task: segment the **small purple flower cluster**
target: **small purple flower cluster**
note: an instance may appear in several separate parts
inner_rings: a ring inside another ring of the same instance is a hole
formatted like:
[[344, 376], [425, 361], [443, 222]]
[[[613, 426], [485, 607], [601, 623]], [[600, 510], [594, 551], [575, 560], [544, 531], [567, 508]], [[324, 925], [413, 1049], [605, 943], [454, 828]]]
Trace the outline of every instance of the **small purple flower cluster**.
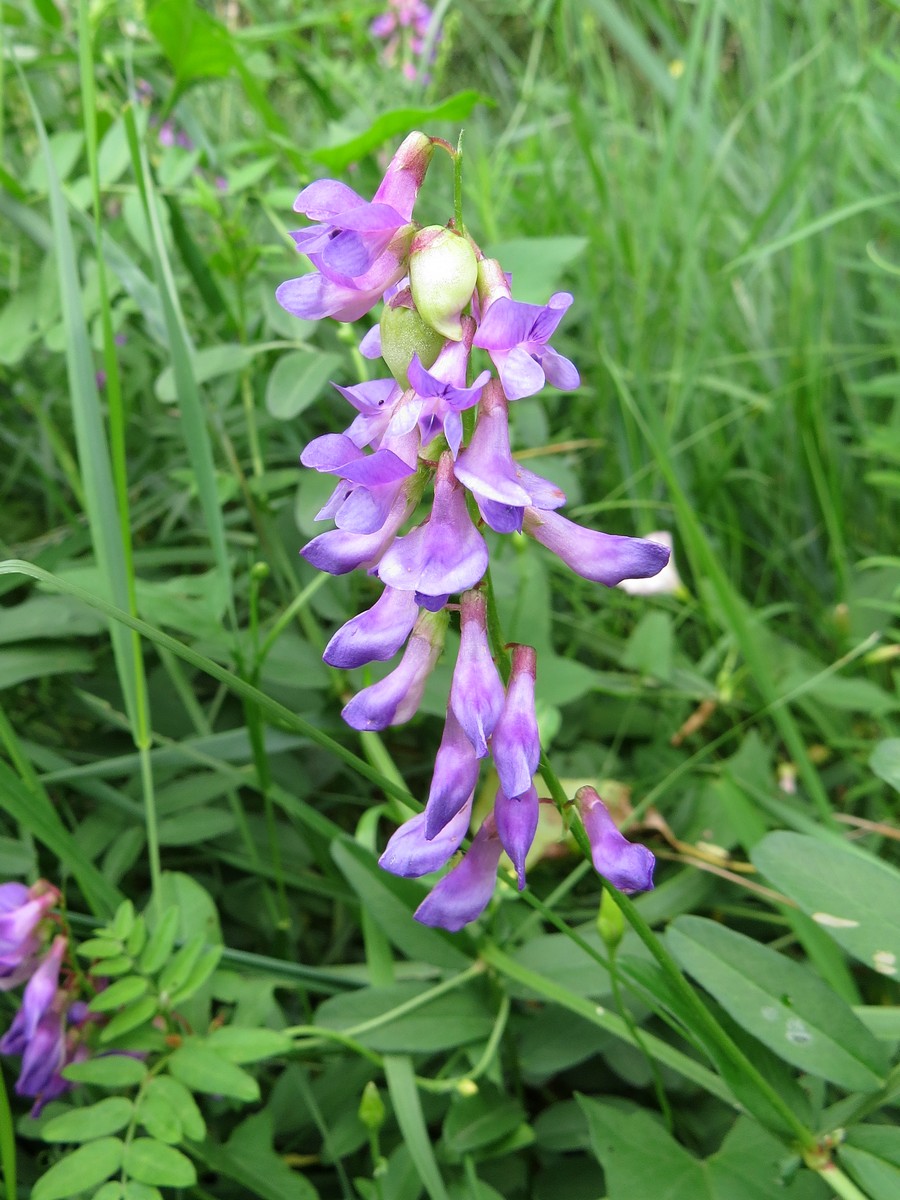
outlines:
[[[423, 53], [433, 16], [431, 9], [423, 0], [388, 0], [387, 9], [372, 21], [369, 30], [373, 36], [384, 41], [381, 58], [385, 65], [394, 67], [405, 51], [417, 57]], [[400, 67], [406, 78], [413, 82], [418, 78], [416, 68], [412, 62], [405, 58]]]
[[[535, 709], [536, 652], [530, 645], [512, 645], [510, 676], [505, 687], [490, 649], [484, 581], [490, 552], [479, 526], [503, 533], [523, 532], [558, 555], [576, 574], [611, 587], [625, 579], [652, 577], [666, 565], [670, 551], [656, 542], [586, 530], [556, 513], [566, 497], [553, 483], [521, 467], [511, 455], [508, 403], [539, 393], [546, 383], [564, 391], [579, 387], [578, 370], [548, 344], [573, 297], [558, 292], [543, 306], [514, 301], [506, 273], [453, 224], [420, 228], [411, 216], [437, 140], [413, 132], [399, 148], [370, 204], [341, 182], [321, 179], [302, 190], [293, 207], [316, 223], [291, 236], [316, 270], [280, 285], [276, 296], [285, 309], [300, 318], [354, 321], [385, 299], [381, 322], [364, 337], [360, 351], [368, 358], [383, 357], [392, 376], [338, 389], [357, 413], [344, 433], [319, 436], [300, 455], [304, 466], [336, 476], [338, 485], [316, 519], [331, 519], [336, 527], [310, 541], [300, 552], [313, 566], [336, 575], [363, 568], [385, 586], [376, 604], [338, 629], [325, 650], [324, 661], [343, 670], [390, 659], [407, 645], [398, 667], [359, 693], [343, 709], [344, 720], [358, 730], [379, 730], [411, 719], [419, 705], [428, 675], [440, 656], [451, 610], [460, 612], [461, 642], [426, 809], [398, 829], [381, 858], [382, 867], [402, 876], [422, 876], [442, 867], [457, 852], [468, 830], [481, 760], [492, 754], [500, 786], [493, 807], [461, 862], [437, 884], [415, 914], [425, 924], [457, 930], [480, 915], [492, 895], [499, 856], [506, 850], [524, 887], [525, 860], [538, 826], [539, 799], [534, 780], [541, 753]], [[577, 799], [598, 870], [627, 891], [652, 887], [653, 855], [623, 839], [596, 793], [584, 788]], [[402, 534], [431, 482], [434, 495], [428, 517]], [[495, 369], [472, 374], [472, 347], [486, 351]]]
[[22, 1003], [9, 1029], [0, 1041], [0, 1053], [20, 1055], [23, 1061], [16, 1086], [17, 1094], [36, 1098], [31, 1114], [37, 1116], [45, 1104], [72, 1086], [60, 1075], [64, 1066], [87, 1056], [87, 1050], [81, 1041], [80, 1031], [88, 1017], [85, 1005], [72, 1001], [71, 993], [60, 987], [60, 972], [68, 947], [67, 937], [58, 934], [46, 945], [54, 927], [47, 919], [49, 911], [59, 902], [59, 892], [43, 879], [29, 888], [15, 881], [0, 885], [0, 990], [7, 991], [25, 982]]

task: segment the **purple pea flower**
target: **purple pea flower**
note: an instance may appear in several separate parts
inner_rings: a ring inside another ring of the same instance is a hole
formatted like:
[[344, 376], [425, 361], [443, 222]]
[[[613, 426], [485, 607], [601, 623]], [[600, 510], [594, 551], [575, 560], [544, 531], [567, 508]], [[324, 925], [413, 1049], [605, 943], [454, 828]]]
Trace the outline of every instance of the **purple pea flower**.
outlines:
[[399, 827], [392, 836], [378, 864], [393, 874], [405, 877], [419, 877], [443, 867], [458, 849], [468, 830], [471, 817], [472, 799], [471, 794], [456, 814], [437, 835], [429, 839], [425, 831], [425, 813], [419, 813]]
[[432, 613], [426, 611], [421, 613], [414, 627], [406, 650], [398, 666], [383, 679], [359, 692], [343, 709], [342, 715], [347, 724], [358, 730], [382, 730], [391, 725], [402, 724], [411, 718], [417, 710], [429, 675], [440, 656], [449, 617], [446, 612]]
[[382, 438], [390, 423], [398, 402], [401, 398], [401, 389], [393, 378], [375, 380], [347, 387], [333, 384], [336, 390], [356, 409], [358, 414], [345, 434], [357, 447], [362, 448], [371, 445], [379, 449]]
[[455, 932], [479, 917], [487, 906], [493, 893], [502, 846], [492, 814], [489, 814], [476, 835], [468, 851], [459, 863], [439, 881], [414, 913], [415, 919], [428, 926], [439, 927]]
[[479, 773], [479, 763], [472, 743], [454, 714], [452, 707], [448, 706], [442, 740], [436, 756], [431, 786], [425, 810], [425, 838], [435, 839], [464, 806], [476, 787]]
[[42, 1016], [22, 1054], [22, 1067], [14, 1089], [18, 1095], [38, 1098], [30, 1114], [37, 1117], [45, 1104], [72, 1086], [60, 1076], [67, 1059], [66, 1036], [64, 1018], [55, 1005]]
[[455, 475], [476, 497], [479, 503], [485, 499], [500, 505], [523, 508], [532, 503], [531, 496], [519, 480], [510, 447], [508, 423], [508, 408], [502, 387], [498, 381], [492, 379], [483, 390], [475, 429], [468, 446], [458, 458], [455, 467]]
[[494, 817], [501, 842], [516, 869], [519, 891], [525, 887], [525, 860], [533, 842], [537, 827], [539, 814], [539, 800], [536, 788], [532, 784], [520, 796], [508, 797], [501, 787], [495, 798]]
[[317, 180], [299, 193], [294, 208], [317, 223], [292, 235], [298, 250], [309, 258], [317, 273], [286, 281], [276, 290], [276, 299], [287, 311], [303, 319], [316, 320], [330, 315], [339, 321], [354, 321], [371, 309], [389, 287], [398, 282], [405, 273], [410, 241], [415, 231], [410, 219], [415, 200], [433, 153], [432, 140], [421, 133], [411, 133], [399, 148], [370, 204], [340, 181]]
[[505, 275], [496, 260], [483, 260], [479, 265], [479, 295], [483, 316], [473, 344], [487, 350], [496, 367], [508, 399], [512, 401], [536, 394], [547, 382], [561, 390], [573, 390], [580, 385], [580, 377], [574, 365], [547, 344], [573, 300], [571, 294], [560, 292], [552, 295], [547, 305], [541, 306], [512, 301]]
[[414, 594], [387, 587], [372, 607], [344, 624], [331, 638], [323, 655], [324, 661], [332, 666], [343, 669], [352, 669], [373, 661], [387, 661], [399, 650], [413, 628], [419, 611]]
[[381, 528], [401, 490], [403, 481], [415, 473], [418, 444], [417, 432], [413, 431], [411, 435], [395, 441], [393, 449], [383, 446], [368, 456], [345, 435], [327, 434], [313, 440], [304, 450], [300, 460], [303, 465], [321, 472], [338, 475], [342, 480], [328, 504], [321, 510], [316, 519], [333, 518], [337, 527], [352, 533], [375, 533]]
[[340, 576], [361, 567], [370, 568], [379, 562], [385, 550], [394, 539], [398, 531], [415, 509], [418, 497], [414, 487], [416, 477], [411, 477], [406, 486], [398, 495], [381, 529], [371, 534], [353, 533], [338, 529], [325, 532], [306, 544], [299, 552], [313, 567]]
[[591, 846], [594, 869], [616, 887], [627, 893], [652, 889], [655, 859], [651, 851], [642, 844], [629, 842], [619, 830], [604, 803], [594, 788], [585, 785], [576, 792], [575, 801]]
[[491, 750], [502, 790], [508, 797], [520, 797], [529, 789], [540, 760], [540, 740], [535, 708], [536, 652], [533, 647], [517, 644], [512, 647], [512, 667], [503, 710], [493, 732]]
[[644, 578], [656, 575], [668, 562], [670, 551], [666, 546], [647, 540], [603, 533], [583, 528], [553, 512], [527, 507], [524, 514], [524, 531], [560, 557], [571, 569], [584, 578], [611, 587], [620, 583], [623, 579]]
[[63, 936], [56, 936], [49, 951], [40, 962], [25, 988], [22, 1003], [9, 1029], [0, 1041], [0, 1052], [10, 1054], [23, 1054], [34, 1036], [39, 1023], [52, 1006], [58, 990], [60, 965], [67, 948], [67, 939]]
[[424, 446], [443, 431], [455, 460], [462, 438], [462, 412], [476, 405], [490, 376], [489, 370], [482, 371], [470, 386], [466, 386], [466, 373], [476, 323], [466, 316], [461, 322], [463, 335], [460, 341], [448, 340], [430, 369], [424, 368], [417, 354], [413, 356], [408, 369], [409, 382], [417, 397], [416, 406]]
[[36, 933], [37, 927], [58, 900], [59, 894], [57, 890], [42, 880], [30, 888], [14, 881], [0, 886], [0, 991], [9, 990], [30, 977], [37, 966], [36, 956], [42, 942]]
[[424, 603], [422, 597], [443, 597], [469, 589], [482, 579], [488, 564], [488, 547], [468, 516], [464, 491], [454, 476], [452, 458], [448, 451], [441, 456], [435, 478], [433, 509], [427, 521], [396, 540], [384, 554], [378, 566], [377, 574], [387, 586], [418, 593], [420, 603]]
[[484, 758], [488, 753], [487, 740], [493, 732], [504, 707], [504, 688], [490, 652], [486, 626], [486, 599], [480, 591], [468, 591], [462, 595], [461, 637], [459, 653], [452, 680], [450, 692], [450, 706], [474, 749], [477, 758]]

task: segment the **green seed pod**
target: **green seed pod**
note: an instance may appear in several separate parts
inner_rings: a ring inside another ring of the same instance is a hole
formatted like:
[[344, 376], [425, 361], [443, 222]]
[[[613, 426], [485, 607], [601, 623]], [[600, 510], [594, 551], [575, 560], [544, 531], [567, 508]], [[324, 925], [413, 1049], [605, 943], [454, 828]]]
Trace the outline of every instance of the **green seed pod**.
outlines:
[[608, 892], [604, 890], [602, 896], [597, 918], [597, 928], [600, 935], [612, 955], [621, 941], [624, 933], [624, 920], [621, 910]]
[[407, 373], [413, 354], [417, 354], [423, 366], [427, 368], [434, 363], [445, 341], [444, 335], [425, 322], [415, 309], [400, 306], [395, 308], [389, 306], [384, 309], [380, 322], [382, 357], [398, 384], [405, 390], [410, 386]]
[[431, 226], [418, 231], [411, 244], [409, 266], [410, 288], [414, 302], [423, 320], [446, 338], [458, 342], [463, 338], [461, 312], [471, 299], [477, 280], [477, 261], [471, 245], [465, 238], [451, 230], [438, 226]]

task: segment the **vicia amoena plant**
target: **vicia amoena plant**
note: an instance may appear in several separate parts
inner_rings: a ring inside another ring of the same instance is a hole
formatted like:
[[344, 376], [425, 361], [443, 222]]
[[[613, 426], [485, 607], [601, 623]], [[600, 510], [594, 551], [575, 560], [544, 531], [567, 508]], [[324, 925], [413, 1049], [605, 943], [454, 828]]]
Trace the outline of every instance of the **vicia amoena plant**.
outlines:
[[[293, 207], [314, 222], [292, 236], [315, 270], [281, 285], [276, 296], [287, 312], [306, 320], [356, 321], [384, 301], [381, 319], [363, 338], [360, 349], [367, 359], [384, 359], [389, 375], [338, 390], [356, 412], [346, 431], [315, 438], [300, 455], [304, 466], [336, 477], [336, 487], [317, 517], [335, 524], [300, 551], [313, 566], [338, 576], [360, 568], [379, 580], [384, 589], [371, 608], [347, 622], [331, 638], [323, 658], [342, 670], [403, 655], [395, 669], [354, 696], [342, 711], [347, 723], [360, 731], [378, 731], [407, 721], [417, 712], [429, 674], [441, 655], [449, 622], [458, 613], [461, 635], [444, 730], [424, 811], [397, 829], [381, 859], [381, 866], [401, 876], [421, 876], [440, 869], [458, 852], [468, 831], [481, 762], [491, 756], [500, 782], [493, 804], [461, 861], [437, 884], [415, 914], [422, 923], [456, 931], [480, 915], [493, 894], [496, 871], [504, 849], [514, 865], [520, 890], [525, 884], [525, 861], [537, 829], [540, 799], [535, 780], [542, 754], [535, 711], [536, 652], [530, 645], [504, 645], [489, 580], [488, 530], [501, 535], [525, 534], [560, 557], [577, 575], [609, 587], [658, 574], [668, 562], [669, 550], [658, 542], [588, 530], [559, 515], [566, 497], [554, 483], [523, 468], [512, 455], [508, 406], [549, 386], [568, 392], [580, 386], [578, 370], [549, 343], [574, 298], [558, 291], [542, 306], [517, 301], [501, 262], [485, 257], [464, 228], [460, 207], [461, 154], [441, 139], [412, 132], [395, 154], [371, 202], [336, 180], [318, 180], [302, 190]], [[652, 887], [653, 855], [622, 837], [596, 792], [586, 787], [575, 797], [597, 870], [625, 892]], [[456, 172], [456, 212], [446, 225], [419, 226], [413, 219], [414, 205], [436, 146], [451, 154]], [[492, 369], [475, 363], [474, 350], [485, 351]]]

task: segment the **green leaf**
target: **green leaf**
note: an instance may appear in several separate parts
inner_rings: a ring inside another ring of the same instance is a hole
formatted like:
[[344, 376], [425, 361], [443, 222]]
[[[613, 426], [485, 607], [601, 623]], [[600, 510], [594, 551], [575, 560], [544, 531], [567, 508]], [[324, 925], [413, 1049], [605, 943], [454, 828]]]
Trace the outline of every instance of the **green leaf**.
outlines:
[[566, 267], [583, 255], [588, 243], [587, 237], [571, 236], [550, 237], [519, 237], [492, 244], [484, 251], [489, 257], [498, 259], [512, 276], [513, 295], [517, 301], [545, 305], [560, 282]]
[[127, 1006], [114, 1016], [100, 1034], [100, 1043], [108, 1043], [143, 1024], [147, 1023], [156, 1015], [159, 1005], [158, 996], [146, 996]]
[[205, 950], [188, 974], [183, 984], [172, 994], [171, 1003], [176, 1006], [183, 1003], [196, 993], [208, 980], [218, 965], [223, 953], [224, 947], [218, 944]]
[[264, 1200], [318, 1200], [318, 1193], [311, 1183], [297, 1171], [290, 1168], [272, 1147], [273, 1131], [272, 1113], [268, 1110], [264, 1110], [249, 1117], [237, 1126], [226, 1145], [222, 1146], [208, 1140], [197, 1148], [198, 1157], [217, 1173], [226, 1176], [239, 1185], [245, 1195], [257, 1196]]
[[134, 906], [130, 899], [125, 899], [117, 910], [109, 927], [110, 933], [120, 941], [124, 941], [132, 931], [135, 920]]
[[877, 1042], [842, 999], [803, 966], [747, 937], [704, 918], [686, 916], [678, 918], [667, 932], [667, 941], [675, 957], [739, 1024], [785, 1060], [806, 1071], [851, 1090], [870, 1091], [880, 1087], [887, 1064], [883, 1046]]
[[162, 1093], [157, 1089], [151, 1090], [147, 1088], [140, 1100], [137, 1111], [137, 1118], [151, 1137], [168, 1144], [179, 1145], [183, 1136], [183, 1128], [177, 1114]]
[[768, 835], [751, 853], [752, 862], [773, 884], [787, 895], [854, 958], [890, 978], [900, 978], [900, 926], [895, 918], [900, 909], [900, 871], [859, 849], [801, 834], [778, 831]]
[[140, 957], [140, 967], [142, 971], [152, 975], [162, 968], [172, 952], [179, 925], [180, 915], [178, 907], [173, 904], [164, 911], [159, 922], [151, 933]]
[[155, 1186], [150, 1186], [134, 1180], [130, 1180], [125, 1183], [123, 1191], [123, 1200], [163, 1200], [162, 1195]]
[[357, 162], [367, 154], [377, 149], [388, 139], [439, 120], [455, 122], [464, 120], [478, 103], [493, 104], [489, 98], [473, 90], [465, 90], [432, 107], [411, 107], [389, 111], [378, 118], [366, 131], [343, 143], [314, 151], [311, 157], [334, 171], [341, 171], [351, 163]]
[[193, 2], [186, 3], [182, 0], [157, 0], [147, 15], [147, 25], [174, 68], [179, 91], [196, 79], [224, 77], [235, 64], [236, 54], [228, 29]]
[[20, 647], [0, 650], [0, 690], [10, 688], [28, 680], [70, 672], [90, 672], [94, 662], [92, 654], [87, 650], [79, 648], [24, 645]]
[[[227, 343], [202, 349], [192, 355], [193, 374], [195, 382], [199, 384], [225, 376], [236, 376], [246, 367], [253, 357], [252, 349], [243, 345]], [[157, 379], [154, 390], [157, 399], [164, 403], [175, 403], [178, 399], [173, 366], [167, 366]]]
[[275, 1030], [259, 1028], [243, 1028], [235, 1026], [224, 1026], [213, 1031], [206, 1039], [206, 1044], [218, 1054], [229, 1061], [238, 1064], [255, 1062], [275, 1055], [288, 1053], [292, 1048], [293, 1043], [289, 1037]]
[[102, 1185], [93, 1195], [92, 1200], [122, 1200], [124, 1193], [123, 1185], [117, 1181], [111, 1181]]
[[474, 1096], [457, 1098], [451, 1106], [443, 1124], [443, 1138], [448, 1148], [454, 1155], [461, 1156], [482, 1149], [512, 1133], [524, 1119], [524, 1110], [518, 1102], [503, 1096], [496, 1088], [485, 1084]]
[[858, 1125], [850, 1130], [845, 1141], [838, 1150], [838, 1160], [870, 1200], [894, 1200], [900, 1193], [900, 1129], [895, 1125]]
[[353, 1027], [387, 1016], [396, 1006], [403, 1005], [428, 991], [428, 985], [414, 982], [404, 982], [380, 988], [366, 988], [329, 998], [318, 1007], [315, 1020], [317, 1025], [351, 1033], [355, 1040], [377, 1051], [404, 1053], [434, 1052], [486, 1039], [490, 1035], [494, 1020], [481, 995], [472, 987], [460, 988], [377, 1025], [375, 1029], [355, 1033]]
[[124, 1147], [118, 1138], [104, 1137], [79, 1148], [56, 1163], [36, 1182], [31, 1194], [31, 1200], [63, 1200], [101, 1184], [121, 1167]]
[[259, 1087], [255, 1079], [236, 1065], [223, 1058], [212, 1049], [193, 1039], [185, 1043], [171, 1057], [168, 1065], [171, 1075], [192, 1091], [213, 1095], [220, 1094], [247, 1102], [259, 1100]]
[[179, 1187], [188, 1187], [196, 1183], [196, 1170], [190, 1159], [173, 1147], [152, 1138], [135, 1138], [126, 1147], [123, 1166], [128, 1175], [139, 1182], [152, 1185]]
[[877, 776], [886, 782], [897, 791], [900, 791], [900, 738], [881, 740], [875, 747], [869, 760], [869, 766]]
[[194, 845], [232, 832], [236, 826], [236, 820], [231, 812], [220, 809], [199, 807], [187, 810], [161, 820], [158, 829], [159, 842], [163, 846], [181, 846]]
[[109, 938], [94, 938], [81, 943], [78, 947], [77, 952], [79, 956], [89, 959], [101, 959], [117, 957], [122, 954], [122, 946], [120, 941]]
[[183, 986], [203, 951], [205, 939], [202, 933], [192, 935], [176, 953], [163, 970], [159, 976], [158, 985], [161, 998], [171, 997], [175, 992]]
[[145, 1063], [125, 1055], [111, 1053], [81, 1062], [72, 1063], [63, 1068], [63, 1077], [75, 1083], [86, 1083], [108, 1088], [132, 1087], [141, 1083], [145, 1077], [147, 1070]]
[[165, 907], [173, 903], [179, 911], [179, 923], [176, 935], [177, 940], [186, 941], [195, 934], [203, 933], [206, 944], [217, 944], [223, 942], [216, 905], [205, 888], [189, 875], [180, 872], [164, 871], [161, 877], [159, 903]]
[[123, 1097], [108, 1097], [92, 1105], [76, 1109], [72, 1109], [53, 1118], [41, 1128], [41, 1135], [47, 1142], [85, 1142], [117, 1132], [131, 1120], [133, 1109], [132, 1101]]
[[324, 386], [339, 367], [342, 360], [338, 355], [309, 349], [289, 352], [279, 359], [269, 377], [266, 389], [265, 401], [268, 412], [278, 420], [289, 420], [298, 415], [315, 402]]
[[[206, 1135], [206, 1129], [203, 1117], [189, 1090], [177, 1080], [167, 1075], [158, 1075], [151, 1080], [144, 1093], [144, 1098], [153, 1098], [154, 1102], [159, 1101], [166, 1104], [174, 1114], [185, 1136], [193, 1141], [201, 1141]], [[151, 1128], [147, 1130], [157, 1136]]]
[[148, 979], [138, 976], [131, 976], [118, 980], [93, 997], [89, 1005], [90, 1012], [107, 1012], [130, 1003], [145, 993], [148, 987]]

